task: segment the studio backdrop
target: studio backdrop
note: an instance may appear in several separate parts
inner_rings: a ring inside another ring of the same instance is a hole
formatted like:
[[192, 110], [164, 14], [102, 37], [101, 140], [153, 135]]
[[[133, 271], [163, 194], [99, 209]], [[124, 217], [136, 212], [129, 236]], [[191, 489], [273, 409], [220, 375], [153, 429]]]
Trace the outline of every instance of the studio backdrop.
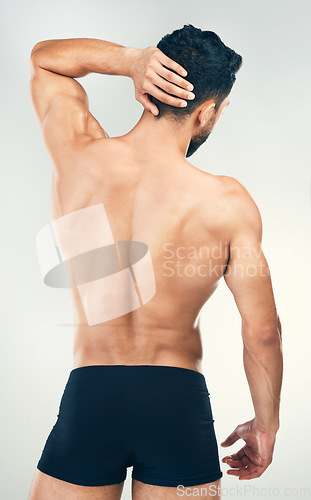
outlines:
[[[235, 177], [246, 187], [259, 207], [263, 222], [263, 248], [270, 267], [276, 302], [282, 325], [284, 364], [280, 425], [272, 463], [260, 478], [243, 482], [226, 474], [227, 466], [223, 463], [222, 496], [253, 498], [310, 498], [309, 452], [310, 386], [310, 187], [310, 26], [311, 6], [307, 0], [234, 0], [202, 0], [192, 3], [181, 0], [150, 2], [118, 0], [114, 2], [71, 0], [48, 2], [5, 0], [1, 7], [1, 198], [1, 410], [0, 417], [1, 455], [0, 500], [27, 500], [38, 460], [47, 436], [55, 422], [60, 398], [72, 366], [73, 317], [69, 288], [52, 288], [43, 283], [36, 251], [36, 234], [51, 220], [50, 205], [52, 167], [31, 103], [29, 89], [29, 60], [31, 49], [40, 40], [81, 37], [98, 38], [129, 46], [142, 48], [157, 44], [163, 35], [190, 23], [201, 29], [215, 31], [223, 41], [243, 56], [243, 63], [230, 99], [230, 106], [205, 144], [190, 160], [195, 166], [210, 173]], [[220, 444], [237, 425], [255, 416], [243, 367], [240, 316], [229, 290], [223, 281], [200, 315], [203, 334], [203, 370], [211, 396], [217, 439]], [[91, 111], [111, 137], [125, 134], [135, 125], [144, 108], [135, 100], [133, 82], [126, 77], [91, 74], [79, 80], [88, 93]], [[123, 494], [125, 499], [130, 499], [130, 476], [129, 471]], [[239, 440], [229, 452], [239, 450], [243, 443]], [[219, 447], [220, 460], [229, 450]]]

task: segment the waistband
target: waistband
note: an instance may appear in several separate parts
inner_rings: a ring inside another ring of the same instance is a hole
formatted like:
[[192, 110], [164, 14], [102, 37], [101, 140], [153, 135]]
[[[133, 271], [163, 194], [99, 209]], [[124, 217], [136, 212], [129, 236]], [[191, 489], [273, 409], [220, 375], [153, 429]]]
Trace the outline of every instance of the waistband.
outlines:
[[191, 383], [207, 390], [205, 376], [200, 372], [191, 369], [179, 367], [162, 365], [88, 365], [72, 369], [69, 376], [68, 383], [73, 381], [84, 380], [90, 380], [95, 379], [96, 381], [107, 378], [109, 379], [120, 378], [126, 380], [129, 376], [131, 380], [135, 379], [139, 380], [156, 379], [164, 379], [168, 381], [178, 381], [184, 383]]

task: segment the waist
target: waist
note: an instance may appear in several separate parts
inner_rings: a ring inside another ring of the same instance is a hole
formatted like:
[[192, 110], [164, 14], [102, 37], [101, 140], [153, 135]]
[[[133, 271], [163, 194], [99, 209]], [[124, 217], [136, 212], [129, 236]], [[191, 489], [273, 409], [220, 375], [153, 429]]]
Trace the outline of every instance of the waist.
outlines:
[[169, 367], [184, 369], [196, 372], [197, 373], [202, 374], [201, 361], [192, 358], [182, 357], [164, 355], [139, 357], [135, 358], [126, 356], [120, 356], [113, 359], [103, 355], [83, 355], [75, 355], [72, 370], [90, 366], [106, 366], [111, 367], [118, 366], [135, 367], [140, 366]]
[[80, 366], [93, 365], [169, 365], [199, 371], [201, 370], [202, 350], [201, 338], [198, 331], [177, 331], [161, 329], [147, 329], [138, 333], [134, 330], [118, 328], [108, 329], [102, 331], [98, 330], [76, 330], [74, 341], [74, 369]]
[[89, 365], [73, 368], [70, 373], [67, 384], [75, 382], [96, 380], [96, 383], [105, 382], [109, 382], [109, 380], [116, 380], [127, 381], [131, 380], [135, 384], [143, 383], [145, 384], [152, 380], [187, 384], [191, 384], [207, 390], [205, 376], [201, 372], [187, 368], [164, 365]]

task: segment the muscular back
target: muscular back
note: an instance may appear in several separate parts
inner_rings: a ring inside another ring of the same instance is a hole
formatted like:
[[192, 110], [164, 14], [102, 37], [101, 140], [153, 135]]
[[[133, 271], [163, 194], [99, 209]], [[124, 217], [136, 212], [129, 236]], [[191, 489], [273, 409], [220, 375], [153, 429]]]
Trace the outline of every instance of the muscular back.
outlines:
[[75, 154], [76, 164], [53, 175], [52, 201], [52, 215], [53, 219], [99, 203], [103, 203], [115, 241], [141, 241], [147, 244], [150, 252], [156, 283], [156, 293], [149, 302], [129, 313], [97, 325], [88, 326], [77, 288], [72, 289], [76, 327], [75, 334], [75, 354], [84, 364], [90, 357], [95, 361], [100, 358], [101, 362], [122, 364], [159, 362], [164, 364], [177, 356], [183, 362], [195, 367], [202, 356], [200, 334], [197, 322], [200, 309], [215, 290], [228, 262], [230, 230], [230, 193], [232, 189], [229, 178], [208, 174], [197, 169], [184, 159], [174, 164], [161, 156], [157, 159], [141, 158], [120, 138], [99, 139], [84, 146], [80, 156]]
[[[152, 134], [152, 127], [139, 136], [141, 142], [129, 140], [128, 134], [110, 139], [89, 110], [87, 94], [76, 80], [45, 69], [39, 48], [32, 55], [30, 88], [34, 107], [42, 130], [44, 140], [53, 162], [52, 219], [98, 204], [103, 204], [115, 243], [122, 241], [141, 241], [148, 246], [153, 266], [156, 288], [155, 294], [144, 305], [112, 319], [92, 325], [88, 324], [77, 288], [72, 288], [75, 330], [74, 353], [74, 367], [92, 364], [153, 364], [178, 366], [193, 369], [200, 369], [202, 349], [198, 317], [201, 308], [215, 290], [222, 275], [232, 293], [241, 316], [243, 338], [253, 338], [254, 334], [268, 340], [277, 329], [277, 314], [268, 266], [261, 248], [262, 226], [259, 210], [246, 189], [233, 178], [208, 174], [195, 168], [166, 141], [164, 149], [147, 134]], [[91, 306], [94, 298], [86, 297]], [[101, 305], [99, 294], [97, 301]]]

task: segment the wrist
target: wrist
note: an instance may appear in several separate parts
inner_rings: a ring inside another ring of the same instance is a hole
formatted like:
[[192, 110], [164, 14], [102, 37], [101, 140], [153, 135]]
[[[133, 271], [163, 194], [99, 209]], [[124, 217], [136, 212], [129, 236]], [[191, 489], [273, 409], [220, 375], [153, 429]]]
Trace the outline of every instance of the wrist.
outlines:
[[253, 426], [257, 429], [262, 432], [273, 434], [276, 434], [279, 428], [279, 420], [271, 422], [266, 422], [262, 420], [257, 417], [256, 416], [253, 420]]
[[123, 58], [124, 62], [123, 66], [124, 68], [123, 75], [132, 78], [136, 68], [136, 64], [135, 63], [137, 56], [143, 49], [136, 48], [132, 47], [124, 47]]

